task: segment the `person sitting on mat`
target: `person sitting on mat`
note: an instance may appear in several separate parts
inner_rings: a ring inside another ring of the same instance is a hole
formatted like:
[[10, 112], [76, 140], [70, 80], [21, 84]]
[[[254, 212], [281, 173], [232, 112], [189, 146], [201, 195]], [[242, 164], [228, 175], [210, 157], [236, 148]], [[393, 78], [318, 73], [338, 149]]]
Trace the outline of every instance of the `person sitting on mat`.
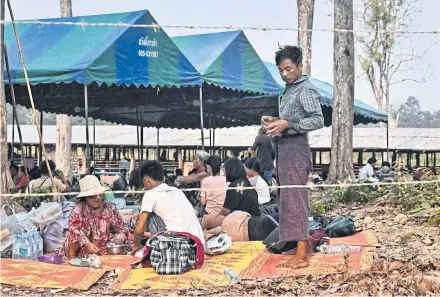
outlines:
[[206, 224], [207, 228], [212, 229], [221, 226], [224, 219], [229, 216], [236, 216], [238, 211], [247, 213], [251, 216], [260, 216], [261, 214], [258, 201], [258, 195], [255, 189], [246, 189], [242, 190], [232, 189], [228, 188], [244, 187], [252, 187], [247, 177], [245, 167], [239, 158], [235, 157], [230, 157], [225, 163], [224, 168], [226, 180], [229, 184], [223, 206], [219, 213], [215, 216], [210, 217]]
[[147, 161], [142, 164], [141, 173], [146, 191], [142, 200], [141, 211], [139, 215], [137, 225], [134, 234], [134, 241], [132, 251], [132, 255], [142, 248], [141, 244], [141, 240], [144, 235], [146, 223], [148, 219], [153, 213], [162, 219], [166, 230], [180, 232], [187, 232], [198, 237], [203, 244], [205, 241], [203, 231], [192, 206], [190, 202], [182, 191], [174, 187], [171, 187], [164, 182], [164, 173], [162, 165], [156, 161]]
[[[69, 260], [78, 257], [82, 257], [89, 254], [106, 254], [106, 250], [108, 243], [113, 242], [116, 244], [122, 244], [126, 242], [128, 233], [128, 228], [124, 226], [122, 218], [119, 214], [115, 205], [104, 200], [104, 194], [108, 189], [102, 186], [97, 177], [93, 175], [88, 175], [80, 180], [80, 193], [77, 197], [79, 201], [69, 216], [68, 232], [65, 243], [65, 253]], [[111, 234], [111, 230], [115, 231], [115, 235]]]

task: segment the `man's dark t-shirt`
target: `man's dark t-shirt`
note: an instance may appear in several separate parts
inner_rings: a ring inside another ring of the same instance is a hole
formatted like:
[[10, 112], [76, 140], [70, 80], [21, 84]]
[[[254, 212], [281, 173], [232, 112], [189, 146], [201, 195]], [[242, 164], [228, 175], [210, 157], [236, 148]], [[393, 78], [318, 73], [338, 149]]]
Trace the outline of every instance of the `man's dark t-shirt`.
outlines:
[[[253, 189], [248, 189], [241, 192], [234, 189], [227, 191], [225, 201], [223, 207], [230, 210], [232, 212], [237, 210], [247, 212], [252, 216], [260, 216], [261, 214], [258, 201], [258, 196], [257, 192]], [[248, 180], [238, 180], [231, 183], [228, 187], [237, 187], [241, 186], [246, 187], [252, 187]]]

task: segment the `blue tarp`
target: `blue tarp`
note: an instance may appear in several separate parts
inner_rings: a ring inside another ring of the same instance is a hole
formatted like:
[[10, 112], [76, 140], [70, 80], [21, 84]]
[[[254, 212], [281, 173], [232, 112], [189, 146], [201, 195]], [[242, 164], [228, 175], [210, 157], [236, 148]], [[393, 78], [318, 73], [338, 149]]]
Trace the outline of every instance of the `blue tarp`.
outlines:
[[[163, 87], [201, 85], [201, 75], [182, 53], [166, 33], [160, 28], [146, 27], [91, 26], [34, 24], [18, 24], [17, 26], [27, 69], [32, 84], [65, 83], [76, 82], [82, 84], [88, 84], [92, 83], [112, 85], [159, 86]], [[51, 22], [119, 23], [152, 25], [157, 23], [147, 10], [132, 12], [64, 18], [46, 19], [40, 21]], [[25, 83], [21, 64], [12, 25], [8, 24], [5, 28], [5, 42], [8, 48], [9, 60], [15, 85]]]
[[202, 75], [204, 82], [217, 86], [233, 90], [244, 91], [257, 94], [278, 94], [279, 90], [279, 86], [267, 69], [257, 53], [241, 29], [240, 31], [234, 31], [174, 37], [172, 38], [179, 48]]

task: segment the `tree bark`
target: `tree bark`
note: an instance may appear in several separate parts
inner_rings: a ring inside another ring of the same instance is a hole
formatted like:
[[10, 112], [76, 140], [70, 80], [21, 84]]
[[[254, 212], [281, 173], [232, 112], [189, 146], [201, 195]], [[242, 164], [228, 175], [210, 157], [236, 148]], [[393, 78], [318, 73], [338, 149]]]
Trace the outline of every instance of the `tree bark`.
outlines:
[[[69, 181], [71, 177], [71, 154], [72, 146], [71, 148], [72, 129], [71, 118], [67, 115], [61, 114], [56, 116], [56, 127], [57, 125], [56, 134], [56, 162], [57, 168], [62, 170], [66, 177]], [[72, 17], [72, 5], [71, 0], [60, 0], [60, 9], [62, 17]]]
[[312, 31], [306, 31], [313, 29], [314, 10], [314, 6], [315, 0], [297, 0], [298, 18], [298, 29], [299, 27], [298, 36], [298, 45], [302, 48], [303, 54], [303, 73], [309, 76], [311, 75], [311, 69], [312, 47]]
[[[333, 183], [344, 182], [351, 182], [355, 179], [353, 167], [353, 124], [354, 114], [353, 110], [354, 104], [354, 84], [355, 80], [354, 57], [354, 37], [353, 32], [334, 32], [334, 96], [332, 120], [332, 133], [331, 158], [329, 176], [329, 181]], [[334, 28], [338, 29], [353, 30], [353, 0], [334, 0]]]
[[[4, 68], [3, 48], [4, 47], [0, 46], [0, 68], [2, 71], [0, 71], [0, 193], [5, 194], [9, 192], [9, 190], [12, 186], [8, 163], [8, 153], [7, 132], [6, 109], [6, 99], [5, 94], [4, 75], [3, 70]], [[5, 0], [0, 0], [0, 19], [3, 21], [5, 18]], [[4, 40], [4, 26], [3, 22], [0, 26], [0, 43], [3, 44]], [[8, 202], [5, 196], [1, 196], [0, 203], [1, 206]]]

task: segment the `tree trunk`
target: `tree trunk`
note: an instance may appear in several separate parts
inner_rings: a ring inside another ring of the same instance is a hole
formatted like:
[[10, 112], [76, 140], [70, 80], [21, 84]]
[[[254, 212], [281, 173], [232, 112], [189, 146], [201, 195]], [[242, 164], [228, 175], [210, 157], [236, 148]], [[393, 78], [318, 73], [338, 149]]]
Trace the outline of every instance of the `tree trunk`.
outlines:
[[298, 29], [299, 27], [298, 35], [298, 45], [302, 48], [303, 54], [303, 73], [309, 76], [311, 75], [311, 69], [312, 47], [312, 31], [306, 31], [313, 29], [314, 10], [314, 6], [315, 0], [297, 0], [298, 18]]
[[[72, 146], [71, 148], [72, 129], [71, 118], [67, 115], [61, 114], [56, 117], [56, 161], [57, 168], [62, 170], [65, 175], [67, 180], [70, 180], [71, 176], [71, 154]], [[72, 5], [71, 0], [60, 0], [60, 8], [62, 17], [72, 17]]]
[[[11, 185], [10, 182], [10, 175], [8, 163], [8, 153], [7, 132], [6, 109], [5, 84], [4, 86], [4, 75], [3, 71], [0, 71], [0, 191], [2, 195], [8, 193]], [[3, 21], [5, 18], [5, 0], [0, 0], [0, 19]], [[4, 69], [3, 47], [0, 44], [0, 69]], [[0, 43], [3, 44], [4, 38], [4, 26], [3, 22], [0, 26]], [[6, 197], [1, 196], [0, 205], [3, 206], [7, 201]]]
[[[354, 102], [354, 84], [355, 80], [354, 57], [354, 39], [353, 32], [334, 32], [334, 96], [332, 120], [332, 133], [331, 158], [329, 176], [329, 181], [333, 183], [344, 182], [350, 182], [354, 180], [353, 159], [353, 124], [354, 114], [353, 110]], [[353, 30], [353, 0], [335, 0], [334, 5], [334, 28], [338, 29]]]

